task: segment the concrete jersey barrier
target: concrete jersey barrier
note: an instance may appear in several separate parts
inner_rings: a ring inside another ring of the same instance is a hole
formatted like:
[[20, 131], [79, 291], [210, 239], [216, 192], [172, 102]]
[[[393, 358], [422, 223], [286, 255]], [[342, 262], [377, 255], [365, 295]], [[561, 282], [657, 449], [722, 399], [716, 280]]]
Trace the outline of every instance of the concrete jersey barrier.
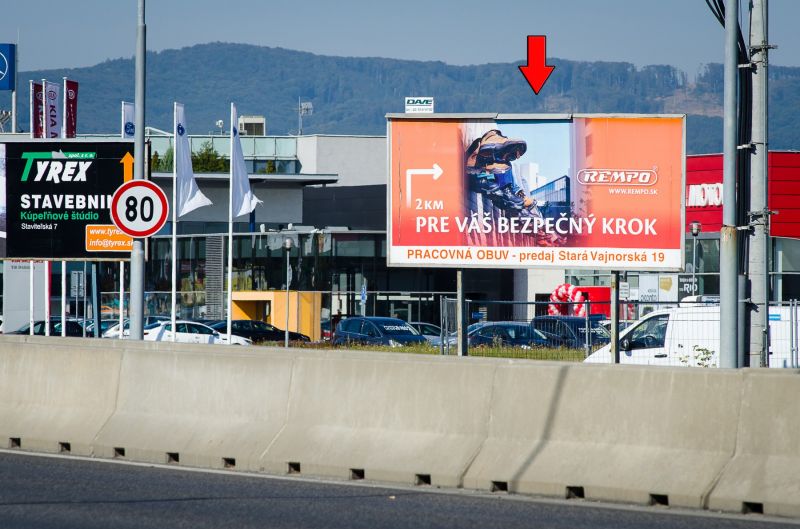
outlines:
[[33, 337], [1, 337], [0, 342], [0, 433], [13, 448], [213, 468], [226, 468], [397, 483], [457, 487], [626, 502], [800, 516], [800, 456], [800, 418], [793, 404], [800, 392], [798, 373], [586, 365], [515, 360], [442, 357], [366, 352], [295, 350]]

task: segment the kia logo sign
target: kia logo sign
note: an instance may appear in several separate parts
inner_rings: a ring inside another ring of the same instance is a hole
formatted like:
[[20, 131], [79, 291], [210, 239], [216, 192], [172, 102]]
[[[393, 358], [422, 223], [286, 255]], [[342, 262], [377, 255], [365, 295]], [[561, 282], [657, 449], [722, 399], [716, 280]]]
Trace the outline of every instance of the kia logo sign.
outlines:
[[657, 171], [651, 170], [606, 169], [583, 169], [578, 172], [577, 177], [578, 182], [584, 185], [627, 186], [649, 186], [654, 185], [658, 179]]

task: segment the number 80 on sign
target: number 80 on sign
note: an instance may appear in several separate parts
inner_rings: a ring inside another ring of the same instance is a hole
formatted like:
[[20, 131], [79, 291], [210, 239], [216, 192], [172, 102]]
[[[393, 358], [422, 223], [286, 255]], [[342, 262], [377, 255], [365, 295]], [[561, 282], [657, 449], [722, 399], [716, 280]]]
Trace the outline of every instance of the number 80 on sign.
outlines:
[[163, 190], [152, 182], [145, 180], [130, 180], [118, 188], [113, 196], [111, 206], [111, 216], [116, 227], [129, 236], [136, 238], [148, 237], [156, 233], [165, 225], [168, 215], [169, 208], [166, 196]]

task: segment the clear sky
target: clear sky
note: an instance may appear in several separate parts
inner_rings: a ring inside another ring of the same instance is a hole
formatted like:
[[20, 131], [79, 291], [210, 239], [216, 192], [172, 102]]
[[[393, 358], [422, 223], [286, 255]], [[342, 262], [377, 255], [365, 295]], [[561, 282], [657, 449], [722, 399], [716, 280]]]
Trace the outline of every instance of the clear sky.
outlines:
[[[150, 0], [147, 4], [148, 50], [161, 50], [217, 41], [264, 45], [341, 56], [372, 56], [418, 60], [438, 60], [457, 65], [524, 60], [527, 34], [546, 34], [548, 56], [576, 60], [628, 61], [637, 65], [666, 64], [680, 67], [693, 79], [702, 63], [723, 62], [723, 30], [702, 0], [273, 0]], [[19, 42], [20, 71], [93, 65], [109, 58], [132, 57], [135, 51], [137, 0], [6, 0], [0, 9], [0, 42]], [[779, 46], [770, 55], [771, 64], [800, 67], [800, 32], [793, 27], [800, 21], [800, 0], [770, 0], [770, 42]], [[744, 9], [748, 0], [739, 0]]]

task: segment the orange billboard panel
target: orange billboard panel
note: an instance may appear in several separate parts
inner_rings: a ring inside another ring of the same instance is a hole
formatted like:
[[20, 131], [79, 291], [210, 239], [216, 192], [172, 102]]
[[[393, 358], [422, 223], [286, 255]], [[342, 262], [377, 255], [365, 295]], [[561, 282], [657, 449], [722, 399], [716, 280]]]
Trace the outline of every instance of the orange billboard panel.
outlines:
[[680, 270], [683, 262], [684, 116], [593, 116], [552, 119], [516, 119], [512, 116], [501, 119], [390, 119], [389, 246], [388, 265], [406, 266], [537, 267], [562, 267], [619, 270]]

